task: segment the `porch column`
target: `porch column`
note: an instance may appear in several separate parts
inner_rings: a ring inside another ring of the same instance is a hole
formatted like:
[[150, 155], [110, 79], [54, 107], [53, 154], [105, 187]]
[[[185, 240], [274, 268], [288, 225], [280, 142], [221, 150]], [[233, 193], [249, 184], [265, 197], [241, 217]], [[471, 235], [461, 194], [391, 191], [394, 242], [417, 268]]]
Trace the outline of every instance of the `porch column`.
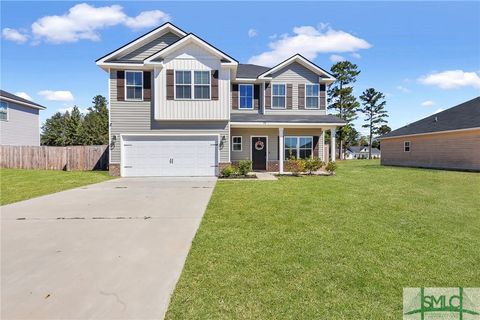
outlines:
[[279, 173], [282, 174], [284, 173], [284, 168], [283, 170], [284, 164], [284, 128], [279, 128], [279, 169]]
[[336, 154], [336, 128], [333, 128], [329, 131], [331, 131], [331, 139], [330, 143], [331, 147], [331, 161], [334, 162], [335, 162]]

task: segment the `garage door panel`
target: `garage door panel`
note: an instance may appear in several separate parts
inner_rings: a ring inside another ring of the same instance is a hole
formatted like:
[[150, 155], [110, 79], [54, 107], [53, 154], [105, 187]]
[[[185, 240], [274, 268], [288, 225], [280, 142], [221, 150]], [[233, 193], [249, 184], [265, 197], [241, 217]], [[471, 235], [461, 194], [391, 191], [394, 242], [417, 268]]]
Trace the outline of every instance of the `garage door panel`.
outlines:
[[124, 143], [123, 158], [122, 163], [124, 176], [212, 176], [216, 174], [218, 161], [217, 136], [212, 136], [128, 136], [123, 138]]

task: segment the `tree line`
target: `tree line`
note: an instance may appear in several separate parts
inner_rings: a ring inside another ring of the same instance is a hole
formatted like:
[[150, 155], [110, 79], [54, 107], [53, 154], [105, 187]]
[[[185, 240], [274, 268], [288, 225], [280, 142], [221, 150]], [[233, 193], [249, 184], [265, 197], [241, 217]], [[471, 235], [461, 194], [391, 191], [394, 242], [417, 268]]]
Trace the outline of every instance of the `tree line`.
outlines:
[[41, 140], [41, 145], [54, 146], [91, 145], [103, 145], [108, 144], [109, 138], [109, 133], [108, 126], [109, 122], [107, 102], [106, 98], [100, 95], [94, 97], [92, 102], [93, 106], [88, 108], [87, 114], [82, 114], [76, 105], [71, 111], [65, 111], [64, 113], [58, 112], [48, 119], [42, 127]]
[[335, 64], [331, 67], [331, 73], [337, 80], [329, 87], [328, 94], [329, 109], [333, 109], [337, 116], [347, 122], [344, 126], [337, 128], [336, 134], [339, 147], [339, 158], [344, 159], [345, 147], [349, 145], [359, 145], [359, 134], [353, 126], [353, 121], [358, 118], [358, 113], [363, 113], [365, 124], [361, 126], [369, 130], [368, 140], [369, 152], [369, 158], [371, 158], [371, 151], [374, 137], [385, 134], [391, 131], [387, 124], [387, 120], [388, 114], [385, 108], [386, 104], [385, 95], [373, 88], [366, 88], [359, 97], [361, 104], [357, 99], [353, 93], [354, 85], [358, 76], [361, 72], [356, 64], [346, 61], [342, 61]]

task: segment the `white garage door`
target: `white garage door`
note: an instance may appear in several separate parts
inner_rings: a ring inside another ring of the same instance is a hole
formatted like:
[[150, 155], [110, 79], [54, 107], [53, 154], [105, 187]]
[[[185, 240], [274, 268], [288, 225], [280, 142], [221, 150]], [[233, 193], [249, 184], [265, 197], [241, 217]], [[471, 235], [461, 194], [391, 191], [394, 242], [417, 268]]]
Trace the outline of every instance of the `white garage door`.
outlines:
[[122, 163], [124, 176], [212, 176], [216, 175], [218, 164], [218, 148], [216, 136], [123, 136], [123, 156]]

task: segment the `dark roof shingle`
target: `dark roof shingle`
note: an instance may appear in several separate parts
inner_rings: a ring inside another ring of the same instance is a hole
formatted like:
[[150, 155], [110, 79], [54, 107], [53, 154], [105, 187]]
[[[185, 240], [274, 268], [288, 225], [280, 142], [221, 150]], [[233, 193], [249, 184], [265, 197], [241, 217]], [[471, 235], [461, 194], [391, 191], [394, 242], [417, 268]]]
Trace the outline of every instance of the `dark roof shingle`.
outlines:
[[236, 78], [240, 78], [255, 79], [261, 74], [271, 69], [268, 67], [261, 66], [252, 64], [238, 64]]
[[3, 90], [0, 90], [0, 96], [8, 98], [14, 100], [18, 101], [20, 103], [26, 103], [37, 106], [38, 107], [44, 109], [46, 109], [47, 108], [43, 106], [34, 102], [20, 97], [10, 93]]
[[427, 117], [395, 130], [381, 137], [384, 138], [416, 134], [431, 133], [445, 131], [456, 130], [480, 127], [480, 96], [473, 99], [446, 110]]

